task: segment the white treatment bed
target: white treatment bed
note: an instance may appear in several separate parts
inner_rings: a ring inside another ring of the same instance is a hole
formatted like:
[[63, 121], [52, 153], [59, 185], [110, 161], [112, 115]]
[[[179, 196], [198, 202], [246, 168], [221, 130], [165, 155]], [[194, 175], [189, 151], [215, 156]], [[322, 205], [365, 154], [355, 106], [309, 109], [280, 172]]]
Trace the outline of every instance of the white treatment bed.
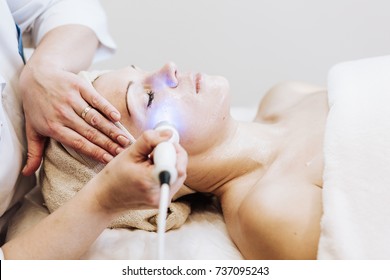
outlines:
[[[221, 214], [217, 207], [209, 206], [202, 206], [200, 210], [194, 209], [183, 226], [178, 229], [171, 230], [166, 233], [165, 240], [165, 259], [172, 260], [176, 259], [181, 260], [217, 260], [242, 259], [241, 255], [227, 234], [226, 227]], [[82, 259], [119, 260], [138, 260], [157, 259], [157, 233], [143, 230], [115, 229], [105, 229], [90, 249], [83, 255]], [[11, 224], [9, 234], [12, 236], [23, 231], [43, 218], [48, 215], [48, 210], [42, 206], [44, 201], [39, 189], [35, 189], [31, 193], [27, 195], [25, 202], [13, 223]]]
[[390, 259], [390, 56], [384, 56], [341, 63], [331, 69], [328, 76], [328, 96], [330, 110], [327, 123], [324, 147], [325, 168], [323, 178], [323, 212], [322, 225], [318, 253], [318, 259]]

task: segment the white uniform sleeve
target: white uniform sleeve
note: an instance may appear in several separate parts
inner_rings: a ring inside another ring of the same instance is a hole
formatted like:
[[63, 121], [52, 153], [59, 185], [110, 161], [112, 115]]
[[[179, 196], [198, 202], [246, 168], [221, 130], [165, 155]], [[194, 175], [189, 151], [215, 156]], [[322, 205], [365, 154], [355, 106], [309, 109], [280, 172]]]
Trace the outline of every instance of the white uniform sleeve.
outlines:
[[104, 10], [98, 0], [19, 0], [7, 0], [8, 4], [15, 20], [23, 32], [29, 32], [31, 36], [30, 40], [33, 48], [36, 46], [47, 32], [59, 26], [69, 24], [78, 24], [86, 26], [92, 29], [101, 43], [95, 55], [94, 61], [103, 59], [114, 53], [116, 47], [114, 42], [109, 34], [108, 29], [106, 15]]

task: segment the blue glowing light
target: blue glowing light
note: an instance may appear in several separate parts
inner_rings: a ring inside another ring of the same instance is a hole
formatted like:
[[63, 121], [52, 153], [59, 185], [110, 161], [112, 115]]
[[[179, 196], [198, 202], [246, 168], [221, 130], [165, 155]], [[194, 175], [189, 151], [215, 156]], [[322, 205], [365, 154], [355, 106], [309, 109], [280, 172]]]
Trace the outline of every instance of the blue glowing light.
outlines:
[[147, 126], [149, 129], [153, 129], [158, 123], [162, 121], [166, 121], [170, 123], [175, 126], [175, 127], [178, 131], [180, 134], [182, 127], [181, 122], [181, 118], [179, 114], [179, 111], [175, 105], [175, 103], [173, 99], [166, 99], [161, 102], [155, 107], [150, 108], [149, 113]]

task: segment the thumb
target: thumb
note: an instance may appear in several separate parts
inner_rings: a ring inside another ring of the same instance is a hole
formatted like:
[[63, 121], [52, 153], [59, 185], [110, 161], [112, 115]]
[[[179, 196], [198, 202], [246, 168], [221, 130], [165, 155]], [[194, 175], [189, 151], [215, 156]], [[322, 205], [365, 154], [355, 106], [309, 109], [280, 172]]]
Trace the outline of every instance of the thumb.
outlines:
[[29, 122], [26, 122], [26, 127], [27, 145], [28, 149], [27, 156], [27, 160], [26, 164], [23, 169], [22, 172], [23, 175], [28, 176], [32, 175], [35, 171], [37, 171], [41, 163], [45, 144], [45, 137], [42, 136], [37, 133], [31, 126]]
[[156, 131], [154, 130], [147, 130], [142, 133], [135, 143], [130, 146], [132, 151], [133, 151], [133, 157], [142, 161], [150, 155], [155, 147], [161, 142], [165, 140], [167, 140], [172, 136], [172, 132], [169, 130]]

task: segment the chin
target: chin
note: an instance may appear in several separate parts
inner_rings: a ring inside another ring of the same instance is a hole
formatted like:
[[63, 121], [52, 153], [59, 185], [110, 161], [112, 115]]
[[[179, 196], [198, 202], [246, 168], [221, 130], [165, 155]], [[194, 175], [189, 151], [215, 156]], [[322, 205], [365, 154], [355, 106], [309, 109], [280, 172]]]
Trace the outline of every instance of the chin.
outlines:
[[213, 92], [229, 92], [230, 86], [228, 81], [225, 77], [221, 76], [212, 76], [204, 75], [205, 81], [202, 83], [206, 90], [206, 91]]
[[216, 76], [215, 81], [215, 87], [220, 88], [218, 89], [222, 92], [229, 93], [230, 89], [230, 85], [228, 80], [225, 77], [221, 76]]

